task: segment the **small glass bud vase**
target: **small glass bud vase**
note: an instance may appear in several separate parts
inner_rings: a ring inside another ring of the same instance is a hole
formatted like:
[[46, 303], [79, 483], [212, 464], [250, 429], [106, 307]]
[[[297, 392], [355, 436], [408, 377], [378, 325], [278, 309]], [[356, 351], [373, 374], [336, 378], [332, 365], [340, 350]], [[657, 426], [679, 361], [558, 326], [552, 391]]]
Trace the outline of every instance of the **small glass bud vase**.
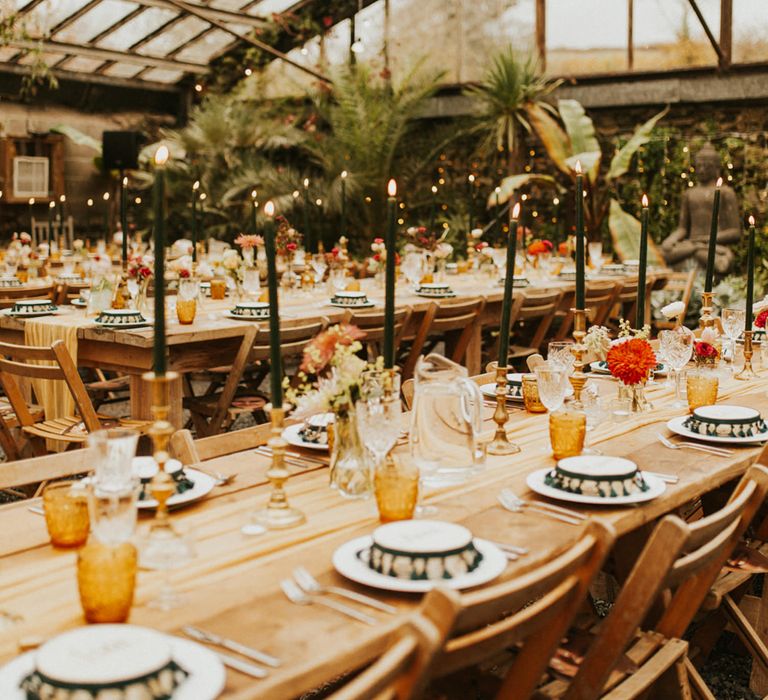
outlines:
[[619, 381], [618, 386], [618, 399], [629, 399], [630, 413], [641, 413], [651, 410], [652, 406], [645, 396], [645, 382], [629, 385]]
[[336, 489], [344, 496], [350, 498], [368, 498], [373, 490], [371, 469], [369, 460], [359, 435], [354, 406], [336, 412], [334, 423], [329, 428], [329, 447], [331, 451], [330, 466], [330, 481], [331, 487]]

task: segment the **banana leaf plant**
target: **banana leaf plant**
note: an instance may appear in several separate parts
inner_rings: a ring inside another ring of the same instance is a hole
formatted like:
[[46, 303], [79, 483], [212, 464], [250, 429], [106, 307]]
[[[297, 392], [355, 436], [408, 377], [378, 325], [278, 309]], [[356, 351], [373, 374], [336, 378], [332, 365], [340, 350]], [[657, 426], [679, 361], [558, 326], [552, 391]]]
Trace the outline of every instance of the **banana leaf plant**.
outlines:
[[[616, 197], [615, 182], [628, 171], [633, 157], [637, 150], [650, 140], [652, 132], [657, 123], [667, 113], [668, 107], [638, 127], [630, 138], [613, 156], [605, 167], [602, 149], [596, 136], [594, 123], [577, 100], [563, 99], [558, 101], [557, 110], [560, 122], [538, 104], [531, 105], [528, 110], [529, 123], [543, 144], [552, 163], [559, 173], [559, 177], [534, 173], [514, 175], [504, 178], [500, 184], [499, 202], [504, 203], [520, 188], [530, 184], [555, 187], [565, 178], [571, 188], [575, 185], [577, 161], [581, 164], [585, 176], [583, 180], [586, 193], [584, 212], [585, 227], [588, 239], [600, 241], [604, 223], [607, 219], [615, 253], [621, 259], [638, 258], [640, 222], [622, 208]], [[649, 241], [648, 259], [650, 264], [663, 264], [663, 258], [653, 241]], [[489, 199], [488, 206], [493, 206], [496, 201], [494, 193]]]

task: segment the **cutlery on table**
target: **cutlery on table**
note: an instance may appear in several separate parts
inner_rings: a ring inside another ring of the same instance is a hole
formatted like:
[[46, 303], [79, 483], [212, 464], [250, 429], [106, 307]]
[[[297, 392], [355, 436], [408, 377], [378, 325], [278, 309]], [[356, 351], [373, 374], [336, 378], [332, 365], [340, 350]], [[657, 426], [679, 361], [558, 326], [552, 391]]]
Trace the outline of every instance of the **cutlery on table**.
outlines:
[[516, 501], [521, 505], [528, 506], [533, 506], [547, 509], [562, 515], [580, 520], [586, 520], [588, 516], [578, 511], [541, 501], [531, 501], [523, 499], [518, 496], [508, 488], [504, 488], [501, 492], [507, 500]]
[[674, 443], [660, 433], [656, 434], [662, 444], [666, 447], [673, 450], [686, 449], [692, 449], [724, 457], [733, 455], [733, 450], [690, 442]]
[[514, 494], [506, 493], [509, 490], [505, 489], [497, 496], [497, 498], [502, 507], [511, 512], [522, 512], [524, 509], [544, 515], [556, 520], [575, 525], [582, 524], [585, 516], [578, 514], [578, 517], [573, 517], [554, 510], [550, 510], [545, 503], [535, 502], [528, 502], [517, 498]]
[[679, 477], [676, 475], [668, 474], [645, 470], [641, 470], [643, 474], [647, 474], [657, 478], [669, 484], [677, 484], [679, 481]]
[[368, 615], [360, 612], [353, 608], [330, 599], [323, 598], [318, 596], [308, 596], [292, 579], [283, 579], [280, 584], [283, 591], [290, 601], [299, 605], [305, 605], [318, 604], [334, 610], [366, 624], [371, 625], [376, 625], [378, 620]]
[[220, 652], [216, 652], [216, 655], [223, 664], [244, 674], [260, 679], [267, 677], [268, 672], [262, 668], [253, 664]]
[[34, 506], [28, 506], [27, 510], [33, 513], [40, 515], [45, 515], [44, 510], [42, 507]]
[[[301, 462], [309, 465], [324, 466], [328, 466], [328, 460], [300, 454], [295, 452], [285, 451], [285, 458], [286, 462], [297, 463]], [[273, 453], [272, 449], [264, 445], [255, 448], [256, 451], [262, 455], [271, 457]]]
[[215, 486], [221, 486], [226, 485], [234, 481], [238, 474], [236, 473], [226, 475], [220, 472], [214, 471], [207, 471], [194, 465], [194, 469], [209, 476], [215, 480]]
[[[303, 469], [307, 469], [311, 467], [321, 466], [320, 463], [302, 460], [297, 459], [286, 455], [283, 459], [285, 464], [297, 467]], [[257, 454], [271, 459], [273, 455], [272, 451], [264, 450], [257, 448], [256, 449]]]
[[275, 657], [235, 641], [223, 637], [214, 633], [208, 632], [193, 626], [185, 626], [181, 629], [186, 635], [198, 641], [204, 642], [221, 647], [240, 654], [253, 660], [274, 668], [281, 666], [281, 661]]
[[311, 594], [335, 594], [390, 614], [394, 614], [398, 611], [394, 606], [384, 603], [365, 595], [339, 587], [333, 586], [324, 586], [317, 581], [306, 568], [300, 566], [293, 569], [293, 577], [301, 589], [305, 592]]
[[517, 561], [520, 557], [528, 552], [528, 550], [501, 542], [490, 540], [486, 540], [489, 542], [501, 550], [501, 551], [509, 561]]

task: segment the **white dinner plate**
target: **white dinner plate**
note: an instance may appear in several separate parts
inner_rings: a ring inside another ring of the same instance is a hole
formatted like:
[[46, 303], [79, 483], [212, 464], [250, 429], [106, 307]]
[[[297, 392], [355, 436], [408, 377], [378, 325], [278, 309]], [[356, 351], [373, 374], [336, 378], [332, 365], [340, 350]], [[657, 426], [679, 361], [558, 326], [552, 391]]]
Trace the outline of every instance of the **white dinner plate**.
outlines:
[[[480, 386], [480, 389], [484, 396], [492, 399], [496, 399], [496, 388], [497, 386], [495, 382], [491, 382]], [[520, 391], [522, 392], [522, 374], [520, 373], [508, 373], [507, 378], [509, 382], [517, 382], [520, 386]], [[519, 396], [511, 396], [507, 395], [507, 400], [523, 402], [522, 394]]]
[[304, 426], [304, 423], [296, 423], [285, 428], [282, 435], [285, 440], [290, 444], [297, 447], [321, 451], [328, 451], [328, 445], [326, 445], [304, 441], [299, 433]]
[[[590, 367], [591, 371], [595, 373], [600, 374], [611, 375], [605, 363], [601, 361], [595, 361], [590, 363]], [[660, 362], [660, 369], [654, 370], [654, 375], [657, 376], [662, 377], [667, 375], [667, 370], [666, 365]]]
[[351, 309], [370, 308], [375, 306], [377, 302], [369, 301], [362, 303], [352, 305], [348, 304], [339, 303], [331, 301], [330, 300], [329, 305], [339, 308]]
[[426, 293], [416, 292], [416, 295], [423, 298], [441, 299], [448, 298], [452, 298], [457, 296], [455, 292], [446, 293], [442, 294], [432, 294]]
[[440, 586], [460, 590], [488, 583], [496, 578], [504, 571], [508, 562], [506, 557], [500, 549], [486, 540], [474, 538], [475, 547], [483, 556], [482, 562], [474, 571], [451, 579], [429, 580], [406, 580], [388, 576], [372, 570], [357, 555], [372, 545], [372, 536], [366, 535], [352, 540], [340, 546], [334, 553], [332, 561], [335, 569], [343, 576], [358, 583], [382, 590], [419, 593], [427, 592], [436, 586]]
[[83, 300], [79, 298], [75, 298], [77, 299], [73, 299], [70, 303], [74, 306], [83, 308], [87, 307], [88, 303], [86, 300]]
[[47, 316], [56, 315], [58, 314], [58, 311], [51, 311], [53, 310], [35, 312], [27, 313], [12, 313], [10, 309], [5, 309], [1, 313], [11, 316], [15, 318], [31, 318]]
[[133, 329], [151, 326], [153, 322], [150, 318], [142, 322], [122, 323], [118, 324], [94, 321], [94, 324], [98, 327], [114, 330], [123, 329]]
[[545, 477], [553, 468], [544, 468], [536, 471], [528, 475], [526, 482], [529, 488], [540, 495], [557, 500], [580, 504], [613, 506], [634, 504], [652, 500], [663, 494], [667, 485], [659, 478], [643, 472], [643, 477], [650, 488], [646, 491], [626, 496], [606, 497], [594, 496], [572, 493], [549, 486], [544, 481]]
[[[219, 697], [224, 688], [226, 677], [225, 669], [215, 653], [194, 641], [168, 635], [172, 648], [173, 659], [190, 674], [187, 678], [173, 693], [172, 700], [214, 700]], [[24, 677], [33, 671], [35, 666], [35, 650], [18, 656], [0, 669], [0, 697], [4, 700], [25, 700], [25, 694], [19, 686]]]
[[[216, 481], [213, 477], [209, 475], [191, 468], [185, 468], [185, 474], [194, 483], [194, 487], [182, 493], [176, 493], [168, 499], [167, 504], [169, 507], [187, 504], [205, 497], [216, 486]], [[139, 509], [152, 509], [157, 507], [157, 501], [152, 498], [141, 500], [137, 503]], [[149, 492], [149, 485], [145, 488]]]
[[261, 317], [239, 315], [233, 314], [230, 310], [223, 312], [225, 316], [236, 320], [247, 321], [269, 321], [269, 315]]
[[742, 437], [711, 436], [703, 435], [689, 430], [683, 424], [690, 416], [682, 416], [669, 420], [666, 427], [671, 431], [683, 437], [696, 440], [715, 443], [752, 445], [759, 444], [768, 440], [768, 431], [756, 436]]

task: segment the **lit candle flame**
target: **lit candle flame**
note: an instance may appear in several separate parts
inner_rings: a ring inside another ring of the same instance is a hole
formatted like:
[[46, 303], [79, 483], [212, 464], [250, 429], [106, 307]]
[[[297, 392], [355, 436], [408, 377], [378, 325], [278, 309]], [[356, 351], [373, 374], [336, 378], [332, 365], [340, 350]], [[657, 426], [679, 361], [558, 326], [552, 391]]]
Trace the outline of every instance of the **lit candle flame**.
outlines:
[[52, 209], [56, 206], [54, 201], [51, 201], [49, 204], [49, 208]]
[[161, 145], [156, 151], [154, 157], [154, 162], [155, 166], [163, 166], [167, 161], [169, 157], [169, 150], [167, 146]]
[[272, 218], [275, 213], [275, 206], [272, 200], [270, 200], [265, 203], [264, 208], [264, 213], [267, 217]]
[[92, 198], [88, 198], [87, 203], [88, 207], [93, 206], [94, 202]]
[[201, 200], [199, 201], [204, 201], [207, 197], [206, 193], [201, 193], [199, 199]]
[[647, 195], [643, 193], [641, 200], [642, 206], [643, 208], [647, 208], [649, 205], [649, 200]]
[[514, 206], [512, 212], [512, 218], [516, 221], [519, 217], [521, 206], [520, 202], [517, 202]]
[[437, 186], [433, 185], [431, 188], [432, 193], [435, 194], [436, 194], [438, 190]]
[[199, 189], [200, 185], [200, 181], [198, 180], [196, 180], [193, 184], [192, 189], [194, 190], [192, 191], [197, 191]]
[[719, 189], [722, 187], [723, 183], [723, 178], [721, 177], [720, 176], [717, 180], [716, 184], [716, 188]]
[[502, 189], [498, 186], [497, 186], [494, 191], [496, 195], [500, 194], [501, 190]]
[[[59, 201], [62, 203], [66, 202], [66, 195], [62, 194], [59, 198]], [[1, 192], [0, 195], [1, 197]]]
[[578, 175], [582, 174], [582, 166], [580, 160], [577, 160], [576, 163], [575, 167], [575, 171]]
[[105, 192], [103, 195], [103, 199], [104, 201], [108, 201], [110, 199], [110, 195], [109, 192]]
[[387, 187], [387, 190], [389, 197], [395, 197], [397, 193], [397, 187], [396, 182], [394, 178], [389, 180]]
[[29, 199], [29, 204], [30, 206], [35, 204], [35, 198], [33, 197]]
[[344, 169], [341, 173], [341, 177], [342, 179], [346, 179], [348, 175], [348, 172], [345, 170]]
[[123, 187], [127, 187], [128, 185], [128, 177], [126, 176], [124, 177], [123, 178], [122, 183]]
[[322, 206], [322, 200], [321, 198], [317, 198], [316, 201], [316, 205], [319, 206], [317, 207]]
[[255, 189], [251, 191], [251, 195], [252, 199], [255, 199], [257, 196], [257, 190]]
[[470, 174], [468, 177], [468, 181], [471, 183], [474, 183], [475, 179], [475, 175], [474, 174]]
[[748, 219], [749, 225], [752, 226], [750, 227], [755, 226], [755, 219], [753, 215], [750, 215]]
[[309, 178], [304, 178], [303, 183], [304, 188], [308, 188], [309, 186]]

